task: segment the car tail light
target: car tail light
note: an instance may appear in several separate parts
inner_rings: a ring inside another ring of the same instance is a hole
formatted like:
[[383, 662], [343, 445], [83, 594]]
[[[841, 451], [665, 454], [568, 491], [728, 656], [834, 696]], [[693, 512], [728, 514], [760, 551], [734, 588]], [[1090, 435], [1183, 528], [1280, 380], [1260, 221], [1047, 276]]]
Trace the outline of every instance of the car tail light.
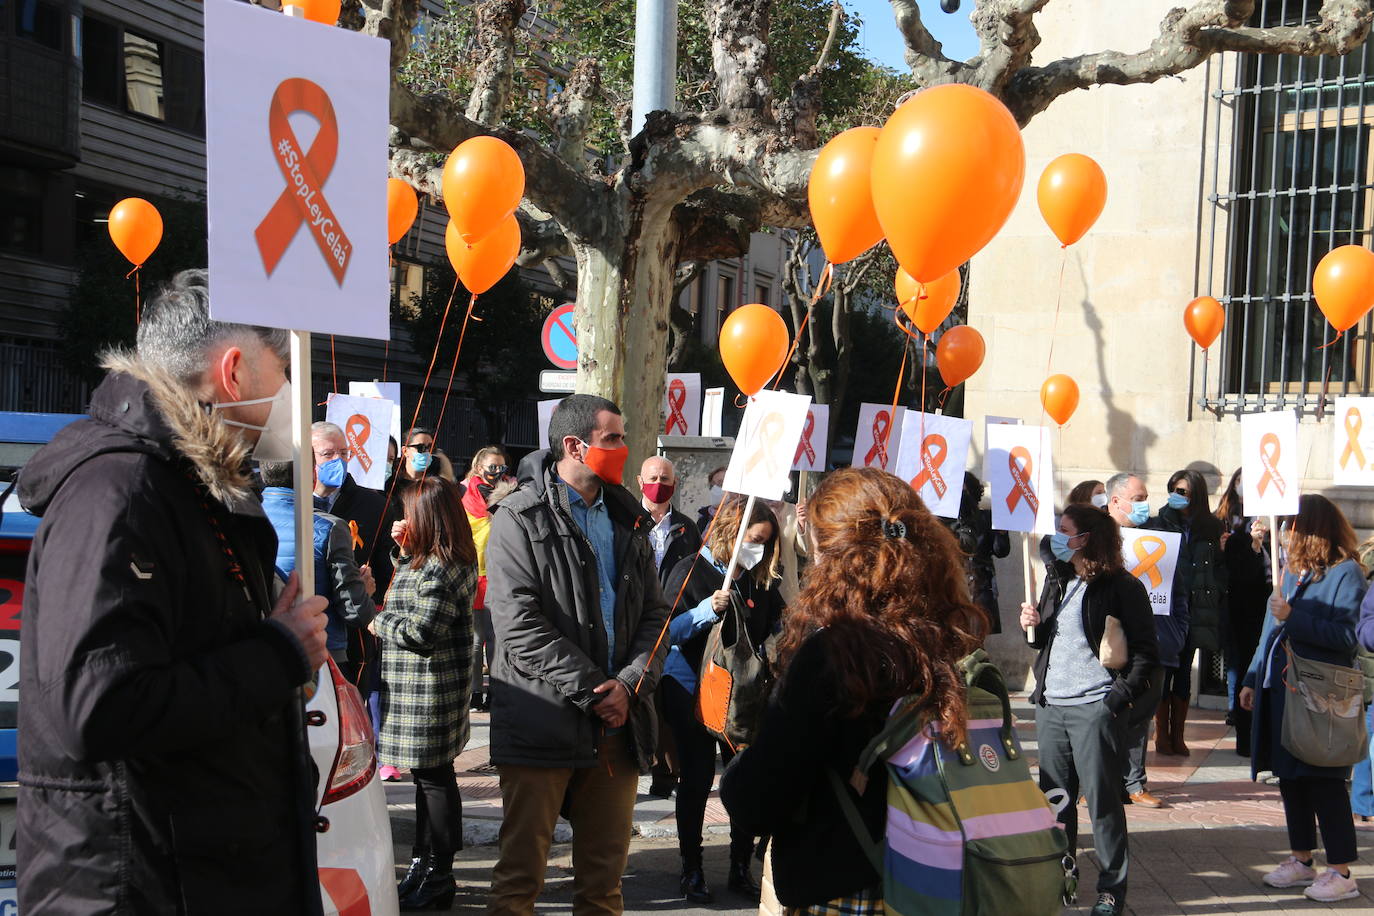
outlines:
[[335, 686], [339, 723], [339, 746], [322, 803], [326, 805], [343, 799], [363, 789], [373, 779], [377, 766], [374, 735], [367, 708], [355, 687], [344, 678], [335, 664], [331, 660], [328, 666]]

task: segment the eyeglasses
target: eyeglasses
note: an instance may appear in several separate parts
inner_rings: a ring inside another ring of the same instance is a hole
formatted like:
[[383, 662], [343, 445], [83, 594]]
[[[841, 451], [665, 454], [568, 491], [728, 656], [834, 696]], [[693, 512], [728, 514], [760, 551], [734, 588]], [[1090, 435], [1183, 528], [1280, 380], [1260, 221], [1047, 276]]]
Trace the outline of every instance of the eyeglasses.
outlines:
[[433, 443], [410, 443], [405, 447], [411, 448], [421, 453], [429, 452], [433, 447]]
[[1173, 491], [1176, 494], [1186, 497], [1190, 496], [1189, 490], [1185, 487], [1175, 487]]
[[494, 466], [489, 466], [484, 469], [486, 474], [493, 475], [500, 475], [505, 473], [508, 469], [506, 465], [496, 465]]

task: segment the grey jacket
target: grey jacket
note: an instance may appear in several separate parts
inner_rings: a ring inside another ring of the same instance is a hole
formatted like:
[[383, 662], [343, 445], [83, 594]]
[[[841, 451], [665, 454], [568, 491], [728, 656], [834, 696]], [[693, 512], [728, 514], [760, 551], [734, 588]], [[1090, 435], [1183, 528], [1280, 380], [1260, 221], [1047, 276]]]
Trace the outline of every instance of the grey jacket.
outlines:
[[653, 701], [669, 642], [661, 637], [670, 613], [661, 591], [648, 531], [652, 523], [634, 498], [621, 486], [603, 485], [604, 499], [615, 530], [618, 584], [615, 604], [616, 658], [607, 661], [608, 641], [600, 609], [598, 576], [591, 545], [569, 514], [567, 488], [556, 480], [548, 451], [528, 455], [520, 468], [521, 487], [494, 509], [486, 558], [488, 574], [487, 600], [497, 641], [491, 679], [491, 760], [498, 764], [562, 767], [597, 766], [597, 746], [605, 728], [592, 708], [603, 698], [593, 692], [612, 669], [631, 694], [629, 730], [641, 771], [648, 772], [657, 740], [657, 723]]

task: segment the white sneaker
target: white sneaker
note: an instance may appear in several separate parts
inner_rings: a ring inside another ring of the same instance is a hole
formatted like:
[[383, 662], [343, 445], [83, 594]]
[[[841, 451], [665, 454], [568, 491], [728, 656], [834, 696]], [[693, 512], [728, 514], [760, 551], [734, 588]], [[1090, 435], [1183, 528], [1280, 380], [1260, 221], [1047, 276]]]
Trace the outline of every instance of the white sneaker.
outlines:
[[1263, 883], [1269, 886], [1277, 888], [1286, 888], [1311, 885], [1317, 880], [1317, 872], [1311, 867], [1303, 864], [1291, 854], [1283, 863], [1263, 877]]
[[1331, 902], [1358, 897], [1360, 893], [1356, 882], [1353, 876], [1349, 877], [1342, 876], [1339, 872], [1329, 867], [1315, 882], [1305, 890], [1305, 896], [1316, 901], [1325, 902]]

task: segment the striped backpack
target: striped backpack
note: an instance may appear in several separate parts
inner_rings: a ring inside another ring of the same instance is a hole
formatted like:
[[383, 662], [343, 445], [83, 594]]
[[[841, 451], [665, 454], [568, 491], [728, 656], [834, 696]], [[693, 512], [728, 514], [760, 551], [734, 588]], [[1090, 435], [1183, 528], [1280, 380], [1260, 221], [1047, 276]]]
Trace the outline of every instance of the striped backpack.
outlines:
[[882, 761], [889, 775], [887, 832], [879, 842], [871, 839], [852, 795], [839, 776], [831, 772], [831, 783], [854, 833], [882, 878], [885, 913], [903, 916], [946, 916], [1013, 912], [1027, 916], [1056, 913], [1073, 899], [1076, 888], [1074, 861], [1068, 851], [1066, 837], [1044, 795], [1031, 776], [1013, 730], [1010, 702], [1002, 675], [981, 648], [961, 661], [968, 693], [968, 741], [953, 750], [934, 738], [936, 727], [920, 712], [925, 696], [912, 694], [896, 703], [885, 727], [863, 751], [850, 782], [862, 796], [871, 767]]

